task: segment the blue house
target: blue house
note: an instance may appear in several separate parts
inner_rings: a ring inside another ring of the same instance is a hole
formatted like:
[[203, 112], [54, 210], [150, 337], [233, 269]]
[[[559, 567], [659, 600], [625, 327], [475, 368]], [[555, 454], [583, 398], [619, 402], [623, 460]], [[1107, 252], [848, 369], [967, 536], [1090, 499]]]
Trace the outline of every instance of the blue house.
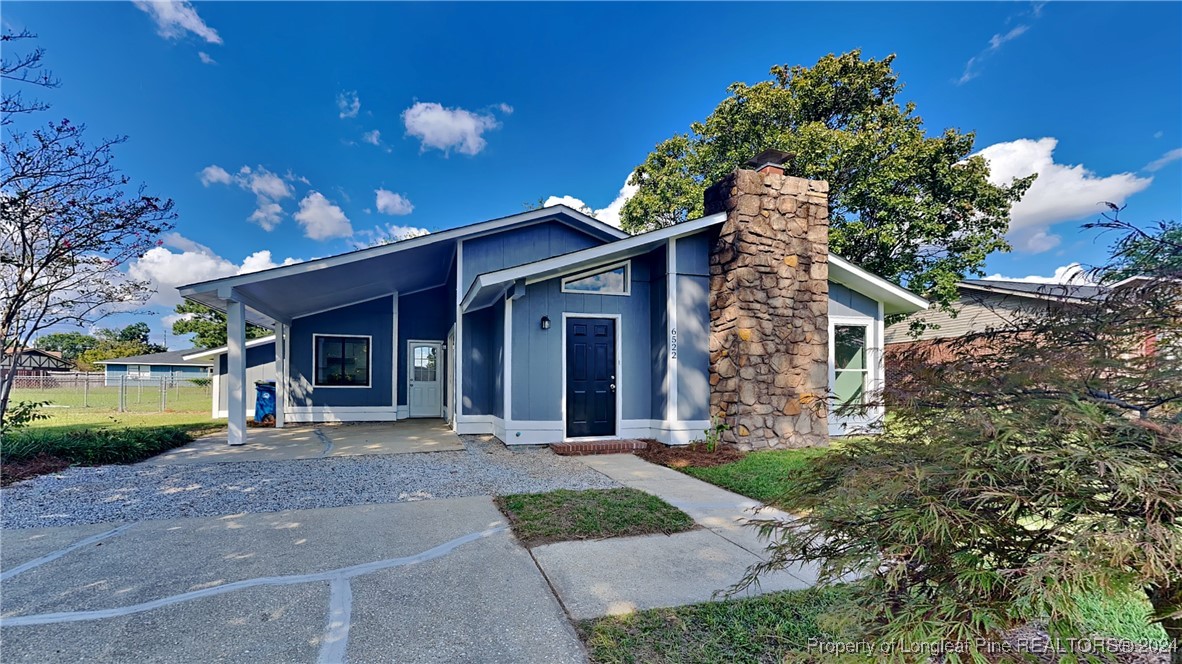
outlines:
[[828, 252], [827, 183], [785, 176], [777, 163], [752, 163], [753, 168], [737, 170], [707, 192], [706, 215], [635, 236], [564, 206], [546, 207], [358, 251], [185, 286], [180, 294], [229, 315], [225, 381], [231, 445], [245, 442], [245, 409], [251, 400], [244, 326], [247, 321], [274, 328], [274, 371], [278, 384], [278, 424], [329, 421], [395, 421], [407, 418], [442, 418], [459, 434], [493, 434], [508, 444], [535, 444], [588, 439], [653, 438], [675, 445], [698, 439], [714, 419], [730, 426], [723, 438], [745, 447], [823, 444], [829, 436], [872, 423], [882, 412], [857, 406], [882, 385], [883, 320], [889, 314], [915, 312], [928, 306], [922, 298]]
[[181, 380], [203, 379], [211, 377], [212, 362], [207, 360], [186, 361], [185, 356], [200, 349], [185, 349], [181, 350], [104, 360], [95, 363], [104, 365], [104, 383], [109, 386], [116, 386], [122, 382], [143, 381], [155, 382]]

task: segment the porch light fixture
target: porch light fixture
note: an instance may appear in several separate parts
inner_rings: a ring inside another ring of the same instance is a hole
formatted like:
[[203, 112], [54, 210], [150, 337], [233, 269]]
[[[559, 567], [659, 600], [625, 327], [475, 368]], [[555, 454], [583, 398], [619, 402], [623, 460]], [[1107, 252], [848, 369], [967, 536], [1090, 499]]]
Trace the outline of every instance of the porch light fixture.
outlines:
[[540, 328], [543, 330], [549, 330], [551, 322], [549, 316], [543, 315], [540, 320]]

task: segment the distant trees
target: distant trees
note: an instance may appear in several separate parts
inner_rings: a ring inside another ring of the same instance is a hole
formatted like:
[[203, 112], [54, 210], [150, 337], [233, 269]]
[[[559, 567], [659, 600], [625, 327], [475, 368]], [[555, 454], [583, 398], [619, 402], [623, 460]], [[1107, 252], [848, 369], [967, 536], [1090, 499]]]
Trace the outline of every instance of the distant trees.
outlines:
[[[851, 600], [832, 616], [864, 637], [890, 643], [977, 642], [1031, 621], [1042, 622], [1054, 638], [1083, 637], [1081, 596], [1146, 597], [1151, 607], [1144, 619], [1161, 625], [1175, 646], [1171, 662], [1182, 664], [1182, 266], [1182, 247], [1167, 224], [1146, 230], [1120, 220], [1118, 207], [1090, 227], [1120, 232], [1110, 262], [1091, 276], [1109, 284], [1133, 266], [1146, 279], [1126, 283], [1093, 304], [1011, 314], [1000, 327], [950, 341], [951, 359], [913, 358], [908, 389], [887, 394], [890, 411], [881, 436], [847, 441], [800, 473], [784, 501], [800, 515], [790, 523], [764, 522], [764, 532], [772, 538], [771, 556], [755, 573], [802, 561], [819, 562], [822, 584], [853, 580]], [[981, 654], [946, 655], [953, 662]]]
[[796, 155], [785, 167], [788, 175], [827, 180], [830, 185], [830, 249], [835, 253], [943, 304], [957, 300], [956, 282], [972, 274], [980, 274], [987, 255], [1010, 248], [1004, 237], [1009, 227], [1011, 205], [1020, 199], [1034, 179], [1034, 175], [997, 186], [988, 181], [989, 167], [983, 157], [973, 156], [975, 135], [950, 128], [930, 136], [913, 104], [896, 99], [903, 87], [893, 67], [894, 55], [874, 61], [857, 50], [837, 56], [827, 55], [812, 66], [773, 66], [770, 80], [753, 84], [733, 83], [728, 94], [705, 120], [692, 124], [689, 132], [661, 141], [635, 170], [629, 182], [639, 188], [622, 208], [622, 228], [635, 233], [669, 225], [703, 213], [703, 190], [765, 149], [780, 149]]
[[[152, 291], [149, 283], [131, 279], [121, 267], [157, 244], [159, 234], [171, 228], [175, 216], [173, 201], [146, 194], [144, 187], [131, 187], [130, 179], [115, 167], [113, 149], [126, 139], [119, 137], [88, 142], [84, 127], [67, 119], [53, 120], [28, 131], [13, 129], [17, 116], [47, 110], [48, 104], [21, 96], [27, 87], [52, 88], [58, 83], [43, 67], [43, 49], [17, 52], [14, 46], [35, 36], [27, 32], [5, 32], [0, 39], [5, 47], [0, 67], [4, 90], [0, 100], [0, 120], [6, 129], [0, 153], [0, 347], [25, 348], [42, 331], [66, 325], [90, 325], [119, 309], [145, 302]], [[15, 372], [10, 372], [0, 383], [0, 419], [6, 412]]]
[[[175, 312], [183, 316], [172, 325], [172, 332], [177, 335], [194, 334], [193, 341], [196, 346], [204, 348], [215, 348], [227, 345], [226, 322], [226, 315], [199, 303], [185, 301], [175, 307]], [[274, 333], [268, 328], [247, 323], [246, 330], [246, 339], [260, 338]]]
[[80, 357], [82, 353], [97, 346], [98, 341], [95, 337], [76, 331], [69, 332], [46, 334], [36, 339], [34, 346], [42, 350], [58, 352], [67, 361], [74, 362]]

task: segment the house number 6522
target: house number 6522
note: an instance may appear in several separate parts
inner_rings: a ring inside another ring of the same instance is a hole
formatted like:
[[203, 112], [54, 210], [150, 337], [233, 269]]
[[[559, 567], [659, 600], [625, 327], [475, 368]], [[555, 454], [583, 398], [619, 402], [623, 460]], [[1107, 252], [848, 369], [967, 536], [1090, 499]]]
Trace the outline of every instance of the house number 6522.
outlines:
[[671, 328], [670, 333], [670, 359], [677, 359], [678, 347], [677, 332], [676, 328]]

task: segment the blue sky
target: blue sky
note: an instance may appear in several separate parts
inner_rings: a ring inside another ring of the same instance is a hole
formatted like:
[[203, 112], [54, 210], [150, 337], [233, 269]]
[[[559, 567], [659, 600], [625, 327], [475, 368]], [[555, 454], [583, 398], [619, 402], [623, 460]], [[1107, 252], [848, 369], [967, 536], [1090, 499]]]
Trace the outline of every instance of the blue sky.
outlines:
[[376, 229], [433, 231], [520, 211], [540, 199], [577, 199], [610, 219], [628, 174], [656, 143], [708, 115], [733, 81], [758, 82], [774, 64], [813, 64], [820, 56], [861, 48], [871, 58], [897, 53], [896, 69], [931, 133], [950, 127], [973, 131], [999, 178], [1039, 171], [1039, 181], [1015, 212], [1014, 252], [990, 257], [986, 272], [1010, 277], [1051, 276], [1064, 265], [1101, 260], [1107, 240], [1078, 230], [1101, 211], [1100, 200], [1127, 202], [1131, 220], [1179, 219], [1182, 200], [1182, 7], [1179, 3], [631, 4], [521, 4], [5, 2], [4, 27], [36, 32], [62, 88], [42, 94], [57, 115], [88, 124], [93, 135], [128, 134], [116, 157], [128, 176], [178, 203], [177, 234], [129, 269], [159, 285], [150, 322], [159, 341], [179, 284], [284, 262], [337, 253], [369, 240]]

